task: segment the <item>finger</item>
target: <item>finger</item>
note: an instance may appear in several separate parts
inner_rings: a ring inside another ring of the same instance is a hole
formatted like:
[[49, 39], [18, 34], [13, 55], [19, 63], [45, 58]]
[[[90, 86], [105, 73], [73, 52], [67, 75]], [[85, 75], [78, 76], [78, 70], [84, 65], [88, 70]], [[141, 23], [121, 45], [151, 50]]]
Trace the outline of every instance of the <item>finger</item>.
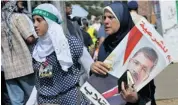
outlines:
[[127, 90], [126, 92], [125, 88], [123, 80], [121, 84], [121, 89], [124, 95], [128, 94], [127, 93]]
[[96, 63], [92, 63], [90, 67], [91, 71], [95, 71], [94, 70]]
[[102, 71], [106, 73], [109, 71], [109, 70], [102, 65], [99, 65], [98, 68]]
[[98, 71], [94, 70], [92, 70], [93, 73], [100, 74]]
[[104, 63], [103, 62], [99, 62], [101, 66], [102, 65], [108, 72], [109, 70], [108, 66]]
[[106, 75], [107, 73], [103, 71], [98, 67], [96, 67], [93, 69], [99, 73], [99, 74]]

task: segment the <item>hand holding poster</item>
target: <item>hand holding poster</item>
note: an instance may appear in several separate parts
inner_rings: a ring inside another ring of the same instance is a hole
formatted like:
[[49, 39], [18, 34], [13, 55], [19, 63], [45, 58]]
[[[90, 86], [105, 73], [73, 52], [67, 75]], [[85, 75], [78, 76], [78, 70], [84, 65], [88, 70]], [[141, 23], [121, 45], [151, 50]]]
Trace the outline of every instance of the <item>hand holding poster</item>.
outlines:
[[104, 62], [105, 63], [110, 67], [109, 75], [105, 76], [92, 75], [90, 78], [81, 88], [82, 93], [86, 95], [95, 105], [121, 105], [126, 103], [121, 97], [119, 93], [120, 89], [120, 83], [125, 80], [126, 88], [130, 86], [134, 86], [137, 92], [142, 88], [156, 76], [167, 66], [171, 63], [171, 57], [167, 48], [164, 43], [163, 39], [159, 34], [145, 19], [141, 19], [136, 25], [126, 36], [121, 42], [106, 59]]

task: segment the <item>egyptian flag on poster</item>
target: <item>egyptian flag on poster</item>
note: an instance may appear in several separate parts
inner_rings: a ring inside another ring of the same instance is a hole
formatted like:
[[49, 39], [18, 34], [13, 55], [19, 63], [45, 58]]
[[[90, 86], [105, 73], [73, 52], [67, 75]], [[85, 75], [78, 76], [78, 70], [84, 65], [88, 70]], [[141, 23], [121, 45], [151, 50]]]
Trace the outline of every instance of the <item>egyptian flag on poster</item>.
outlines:
[[126, 103], [121, 97], [119, 93], [120, 88], [120, 84], [123, 80], [126, 88], [130, 86], [133, 87], [133, 85], [138, 92], [141, 88], [142, 88], [154, 78], [166, 67], [171, 63], [171, 56], [168, 49], [165, 45], [164, 41], [162, 37], [154, 28], [154, 27], [143, 18], [136, 25], [126, 36], [121, 42], [105, 60], [104, 63], [106, 63], [110, 69], [110, 70], [107, 76], [101, 76], [93, 74], [84, 84], [80, 89], [83, 94], [95, 105], [122, 105]]

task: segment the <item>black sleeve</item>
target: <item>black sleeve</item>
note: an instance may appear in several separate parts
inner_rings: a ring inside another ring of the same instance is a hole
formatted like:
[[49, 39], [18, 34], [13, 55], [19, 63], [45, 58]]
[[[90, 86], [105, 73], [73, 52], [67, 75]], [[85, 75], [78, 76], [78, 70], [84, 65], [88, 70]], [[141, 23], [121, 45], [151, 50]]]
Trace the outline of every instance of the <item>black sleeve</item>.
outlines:
[[147, 102], [151, 101], [151, 105], [156, 105], [154, 94], [155, 94], [155, 89], [154, 80], [151, 81], [144, 87], [138, 92], [138, 96], [139, 98], [137, 102], [133, 104], [134, 103], [128, 103], [125, 105], [146, 105]]

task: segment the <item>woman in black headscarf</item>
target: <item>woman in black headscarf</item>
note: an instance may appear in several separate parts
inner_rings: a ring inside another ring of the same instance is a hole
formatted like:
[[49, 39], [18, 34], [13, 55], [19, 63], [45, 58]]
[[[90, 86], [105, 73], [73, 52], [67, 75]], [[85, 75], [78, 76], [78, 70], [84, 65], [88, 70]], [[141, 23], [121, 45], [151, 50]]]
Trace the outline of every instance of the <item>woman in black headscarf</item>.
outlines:
[[[126, 5], [120, 2], [115, 2], [104, 8], [104, 20], [105, 30], [108, 35], [109, 35], [105, 40], [103, 44], [102, 44], [100, 48], [98, 58], [100, 60], [92, 64], [91, 69], [92, 71], [100, 73], [102, 75], [106, 75], [108, 71], [107, 65], [100, 61], [104, 61], [106, 58], [116, 47], [122, 40], [127, 34], [134, 26], [134, 24], [131, 17], [128, 9]], [[148, 99], [152, 99], [152, 105], [156, 105], [154, 99], [155, 87], [153, 81], [150, 82], [150, 83], [143, 88], [137, 93], [136, 91], [130, 91], [130, 89], [124, 89], [124, 91], [125, 92], [121, 92], [121, 95], [123, 98], [127, 103], [126, 105], [146, 105], [146, 103], [150, 100]], [[123, 89], [121, 90], [123, 91]]]

